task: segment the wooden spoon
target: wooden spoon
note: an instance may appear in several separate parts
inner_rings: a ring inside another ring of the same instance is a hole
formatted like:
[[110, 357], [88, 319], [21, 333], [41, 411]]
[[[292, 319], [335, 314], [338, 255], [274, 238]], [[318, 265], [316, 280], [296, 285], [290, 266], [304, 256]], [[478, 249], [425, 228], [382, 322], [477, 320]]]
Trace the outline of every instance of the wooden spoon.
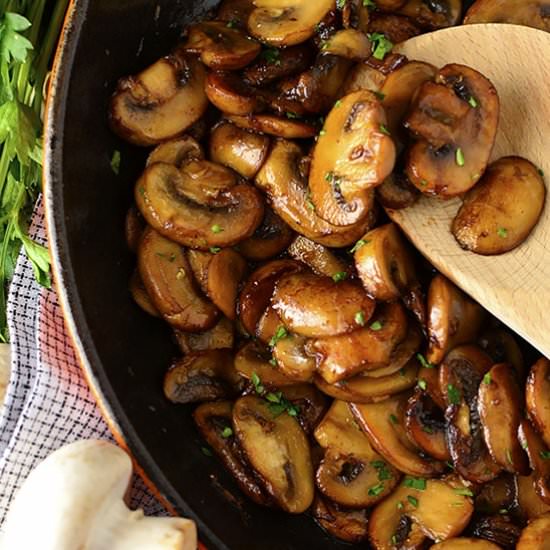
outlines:
[[[489, 78], [498, 91], [501, 105], [499, 126], [491, 161], [506, 155], [522, 155], [544, 171], [547, 188], [550, 180], [550, 46], [550, 33], [526, 27], [506, 24], [481, 24], [456, 27], [416, 37], [400, 45], [396, 50], [411, 59], [425, 61], [439, 67], [452, 63], [460, 63], [474, 68]], [[439, 270], [493, 314], [528, 341], [546, 356], [550, 358], [550, 218], [549, 193], [547, 193], [545, 209], [536, 227], [526, 241], [514, 250], [497, 256], [485, 257], [461, 249], [450, 232], [451, 223], [462, 202], [458, 198], [446, 201], [423, 197], [413, 206], [403, 210], [388, 212], [393, 221], [399, 225], [419, 251]]]

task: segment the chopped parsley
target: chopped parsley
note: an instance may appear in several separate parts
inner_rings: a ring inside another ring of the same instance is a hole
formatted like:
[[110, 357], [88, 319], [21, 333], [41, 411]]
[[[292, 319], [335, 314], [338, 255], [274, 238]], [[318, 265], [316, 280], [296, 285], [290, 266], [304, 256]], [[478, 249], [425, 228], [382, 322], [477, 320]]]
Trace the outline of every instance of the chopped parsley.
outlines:
[[280, 416], [283, 412], [287, 412], [288, 416], [296, 417], [299, 412], [299, 408], [286, 399], [281, 391], [275, 393], [271, 392], [266, 394], [265, 398], [269, 403], [268, 407], [269, 407], [271, 413], [276, 417]]
[[324, 177], [325, 181], [330, 182], [332, 182], [334, 178], [334, 176], [333, 172], [326, 172]]
[[497, 231], [498, 236], [502, 238], [506, 238], [508, 234], [508, 232], [506, 228], [502, 227], [499, 227]]
[[267, 48], [262, 51], [261, 56], [268, 63], [277, 65], [281, 65], [281, 60], [279, 59], [280, 53], [279, 49], [275, 48]]
[[215, 224], [211, 226], [211, 231], [216, 234], [220, 233], [224, 231], [222, 227], [218, 224]]
[[389, 417], [390, 422], [395, 425], [398, 424], [398, 420], [396, 416], [394, 414], [390, 414]]
[[428, 434], [433, 434], [433, 429], [430, 427], [426, 425], [423, 425], [422, 428], [423, 431]]
[[335, 108], [337, 108], [341, 106], [342, 102], [341, 100], [337, 100], [334, 105]]
[[221, 250], [221, 248], [219, 247], [210, 247], [209, 249], [210, 253], [214, 254], [218, 254]]
[[417, 384], [419, 388], [425, 391], [427, 388], [427, 384], [426, 380], [422, 379], [419, 379]]
[[390, 132], [384, 124], [380, 124], [380, 126], [379, 127], [381, 132], [386, 135], [391, 136], [391, 134]]
[[311, 199], [309, 198], [307, 198], [306, 201], [306, 208], [311, 211], [313, 211], [315, 210], [315, 206]]
[[461, 397], [460, 391], [451, 384], [448, 384], [447, 389], [447, 394], [449, 401], [452, 405], [457, 405], [460, 403]]
[[273, 357], [269, 360], [269, 364], [275, 367], [278, 365], [277, 361], [275, 357]]
[[423, 179], [420, 181], [420, 185], [423, 186], [427, 186], [428, 184], [427, 180]]
[[537, 169], [539, 175], [542, 177], [544, 177], [544, 171], [540, 168]]
[[428, 361], [424, 356], [423, 354], [419, 353], [417, 353], [416, 356], [417, 360], [419, 361], [422, 367], [427, 368], [435, 368], [435, 366]]
[[473, 108], [477, 108], [479, 104], [476, 98], [472, 96], [471, 95], [468, 101], [469, 105]]
[[276, 330], [275, 334], [272, 337], [269, 342], [269, 347], [274, 347], [277, 343], [279, 341], [283, 339], [288, 336], [288, 332], [284, 326], [283, 325], [279, 325]]
[[455, 493], [461, 496], [473, 497], [474, 496], [473, 492], [469, 489], [465, 487], [459, 487], [453, 489]]
[[201, 451], [205, 456], [212, 457], [213, 455], [212, 451], [207, 447], [201, 447]]
[[227, 426], [222, 430], [221, 434], [222, 438], [226, 439], [232, 436], [233, 435], [233, 431], [231, 427]]
[[371, 465], [377, 470], [378, 478], [380, 482], [394, 478], [391, 472], [388, 468], [386, 462], [379, 460], [371, 461]]
[[410, 504], [416, 508], [418, 507], [418, 499], [410, 495], [407, 495], [407, 499]]
[[365, 318], [364, 312], [362, 311], [360, 311], [356, 313], [354, 318], [356, 323], [361, 326], [364, 326], [366, 321]]
[[375, 485], [370, 487], [368, 491], [368, 495], [371, 496], [376, 496], [383, 492], [384, 490], [384, 485], [383, 483], [379, 483]]
[[381, 92], [377, 91], [373, 91], [372, 93], [381, 101], [383, 101], [385, 97], [385, 94]]
[[336, 0], [336, 7], [341, 10], [342, 9], [345, 7], [346, 3], [347, 0]]
[[231, 19], [226, 23], [226, 27], [228, 28], [232, 28], [236, 26], [237, 25], [237, 21], [235, 19]]
[[398, 510], [402, 510], [404, 507], [403, 503], [400, 500], [397, 504], [397, 508]]
[[376, 33], [368, 33], [367, 36], [372, 45], [372, 56], [376, 59], [383, 60], [388, 53], [390, 53], [394, 45], [384, 34], [375, 32]]
[[362, 4], [364, 8], [365, 7], [366, 7], [370, 9], [376, 9], [377, 7], [377, 6], [374, 0], [363, 0]]
[[416, 478], [408, 476], [407, 476], [404, 481], [404, 485], [405, 487], [423, 491], [424, 490], [426, 489], [426, 479], [422, 478]]
[[506, 457], [509, 464], [513, 464], [513, 462], [510, 449], [506, 449]]
[[487, 385], [490, 385], [492, 380], [491, 374], [492, 373], [488, 372], [484, 375], [483, 379], [483, 383]]
[[542, 451], [542, 449], [539, 453], [539, 455], [542, 459], [546, 460], [550, 460], [550, 451]]
[[465, 159], [464, 154], [461, 148], [460, 147], [456, 149], [455, 159], [456, 163], [459, 167], [463, 167], [465, 164]]
[[114, 150], [111, 158], [110, 165], [112, 170], [115, 175], [119, 175], [121, 158], [121, 154], [119, 150]]
[[263, 394], [263, 393], [265, 389], [262, 383], [260, 378], [257, 374], [256, 372], [253, 372], [251, 376], [251, 380], [255, 390], [257, 394]]
[[287, 112], [286, 113], [286, 117], [289, 119], [294, 119], [298, 118], [298, 115], [296, 113], [289, 111]]
[[332, 278], [334, 282], [338, 283], [346, 279], [347, 279], [348, 276], [347, 272], [341, 271], [343, 272], [338, 272], [333, 275]]
[[326, 130], [322, 129], [321, 131], [320, 129], [319, 136], [322, 136], [326, 135]]
[[350, 251], [351, 253], [355, 253], [358, 250], [365, 245], [369, 243], [369, 242], [370, 241], [361, 239], [357, 241]]
[[380, 321], [378, 320], [371, 323], [369, 328], [374, 331], [378, 331], [382, 329], [383, 325], [384, 324]]
[[524, 440], [521, 444], [521, 445], [524, 450], [528, 450], [528, 444], [526, 440]]

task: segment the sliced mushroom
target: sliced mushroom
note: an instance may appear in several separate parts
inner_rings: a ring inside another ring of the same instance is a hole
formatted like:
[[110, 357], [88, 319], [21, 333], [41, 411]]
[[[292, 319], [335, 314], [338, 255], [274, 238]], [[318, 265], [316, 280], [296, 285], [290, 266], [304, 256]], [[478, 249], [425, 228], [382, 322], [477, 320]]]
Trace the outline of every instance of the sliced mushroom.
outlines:
[[256, 7], [249, 16], [248, 27], [250, 33], [264, 43], [279, 47], [291, 46], [304, 42], [314, 35], [316, 26], [334, 6], [334, 0], [320, 0], [313, 3], [306, 0], [255, 0], [254, 4]]
[[242, 347], [235, 357], [235, 368], [238, 373], [247, 380], [252, 380], [256, 375], [263, 385], [276, 388], [281, 387], [295, 385], [296, 381], [287, 377], [281, 372], [270, 362], [271, 358], [271, 354], [262, 346], [254, 342], [250, 342]]
[[146, 167], [157, 162], [162, 162], [173, 165], [180, 168], [190, 160], [200, 160], [204, 159], [204, 154], [201, 146], [194, 138], [189, 135], [184, 135], [160, 144], [147, 156]]
[[216, 453], [226, 468], [231, 474], [244, 494], [260, 505], [269, 505], [271, 499], [264, 489], [257, 481], [250, 467], [247, 463], [233, 433], [232, 424], [232, 414], [233, 404], [228, 401], [206, 402], [198, 406], [193, 413], [194, 420], [201, 434], [209, 445]]
[[442, 68], [435, 77], [435, 82], [425, 82], [418, 91], [405, 125], [419, 140], [409, 149], [406, 173], [410, 180], [422, 193], [447, 198], [466, 192], [477, 183], [485, 170], [494, 144], [499, 116], [499, 100], [496, 90], [487, 78], [470, 68], [462, 65], [450, 64]]
[[441, 388], [446, 401], [447, 440], [448, 446], [456, 471], [466, 479], [476, 483], [483, 483], [495, 478], [501, 470], [491, 458], [484, 441], [483, 432], [483, 426], [481, 422], [478, 404], [478, 392], [480, 384], [492, 365], [491, 359], [478, 347], [471, 345], [463, 345], [455, 348], [447, 355], [439, 370]]
[[427, 362], [422, 354], [417, 354], [416, 357], [420, 359], [422, 365], [418, 373], [418, 379], [424, 380], [426, 383], [426, 392], [437, 405], [440, 408], [444, 410], [446, 407], [446, 400], [444, 396], [444, 393], [441, 388], [439, 382], [439, 369]]
[[276, 361], [278, 369], [289, 378], [299, 382], [307, 382], [311, 381], [315, 372], [316, 366], [315, 360], [306, 353], [305, 346], [307, 339], [302, 336], [292, 334], [287, 337], [277, 341], [273, 348], [273, 355]]
[[405, 427], [408, 435], [413, 442], [424, 452], [438, 460], [445, 461], [449, 461], [450, 457], [446, 441], [446, 428], [444, 414], [442, 410], [438, 407], [426, 392], [417, 390], [408, 401], [405, 416]]
[[287, 251], [290, 256], [310, 267], [316, 274], [331, 277], [341, 274], [347, 278], [351, 275], [351, 270], [347, 263], [345, 262], [324, 246], [308, 239], [302, 236], [297, 236], [289, 246]]
[[336, 226], [329, 223], [316, 214], [315, 208], [310, 198], [305, 175], [301, 169], [303, 156], [301, 149], [294, 143], [284, 140], [279, 140], [274, 143], [269, 156], [256, 177], [256, 185], [265, 192], [273, 209], [292, 229], [306, 237], [320, 244], [331, 247], [340, 247], [347, 246], [358, 240], [361, 235], [373, 225], [375, 219], [374, 210], [372, 215], [357, 223], [349, 226]]
[[355, 92], [362, 90], [369, 90], [378, 95], [387, 75], [366, 63], [358, 63], [350, 70], [342, 88], [342, 93], [346, 95]]
[[532, 521], [523, 530], [516, 547], [517, 550], [545, 550], [548, 546], [548, 542], [550, 538], [550, 514], [546, 514]]
[[[238, 184], [223, 192], [222, 196], [227, 205], [222, 207], [207, 207], [187, 198], [181, 191], [186, 182], [179, 169], [166, 163], [155, 163], [147, 168], [136, 184], [135, 195], [138, 207], [148, 223], [164, 235], [180, 243], [194, 248], [207, 249], [211, 247], [230, 246], [252, 235], [263, 218], [263, 202], [257, 190], [247, 184]], [[194, 182], [199, 189], [200, 179]], [[212, 228], [222, 228], [219, 232]]]
[[211, 160], [220, 164], [227, 166], [235, 171], [245, 178], [249, 179], [254, 178], [265, 160], [269, 151], [270, 141], [268, 137], [259, 135], [237, 127], [227, 122], [223, 122], [214, 128], [211, 134], [209, 148]]
[[192, 351], [199, 351], [215, 349], [232, 349], [234, 344], [234, 330], [233, 323], [225, 317], [222, 317], [216, 325], [211, 329], [203, 332], [195, 333], [185, 332], [175, 330], [174, 335], [177, 343], [182, 353], [186, 354]]
[[125, 233], [126, 243], [128, 247], [132, 252], [137, 253], [139, 247], [139, 243], [146, 225], [143, 218], [134, 205], [132, 205], [127, 212], [125, 219]]
[[245, 115], [262, 110], [265, 105], [263, 98], [255, 89], [245, 84], [237, 74], [226, 72], [210, 72], [207, 77], [206, 82], [205, 92], [208, 98], [213, 105], [224, 113], [234, 115]]
[[484, 377], [478, 392], [478, 404], [485, 442], [490, 453], [495, 462], [505, 470], [514, 473], [525, 475], [529, 474], [529, 469], [527, 457], [518, 440], [518, 429], [520, 424], [523, 398], [512, 367], [505, 363], [495, 364]]
[[271, 346], [272, 340], [278, 331], [287, 331], [282, 324], [279, 316], [270, 304], [260, 317], [256, 329], [255, 335], [261, 343]]
[[350, 0], [345, 2], [342, 11], [342, 24], [345, 29], [356, 29], [363, 32], [367, 32], [370, 18], [371, 18], [369, 6], [361, 0]]
[[372, 49], [371, 43], [364, 32], [353, 29], [344, 29], [337, 32], [322, 44], [322, 52], [325, 54], [334, 55], [348, 59], [359, 61], [366, 59], [371, 55]]
[[376, 97], [371, 92], [364, 90], [347, 95], [336, 104], [327, 117], [324, 127], [324, 134], [319, 137], [313, 152], [313, 157], [309, 180], [312, 200], [319, 215], [331, 223], [337, 225], [348, 225], [364, 218], [372, 207], [372, 188], [381, 183], [393, 170], [395, 159], [395, 147], [386, 127], [387, 122], [384, 110]]
[[241, 292], [239, 298], [239, 314], [240, 320], [245, 330], [251, 335], [255, 335], [259, 320], [270, 304], [274, 289], [277, 281], [283, 274], [301, 270], [302, 267], [300, 263], [292, 260], [285, 259], [281, 260], [274, 260], [261, 266], [250, 275]]
[[527, 411], [533, 424], [541, 435], [546, 445], [550, 447], [550, 361], [545, 358], [540, 358], [531, 369], [527, 380], [526, 389], [526, 401]]
[[366, 540], [367, 536], [368, 515], [366, 509], [352, 510], [342, 508], [328, 500], [322, 499], [318, 494], [315, 498], [312, 510], [313, 515], [318, 524], [327, 532], [334, 537], [347, 542], [354, 543], [358, 543]]
[[163, 237], [155, 231], [148, 227], [141, 241], [138, 253], [138, 264], [141, 277], [148, 294], [155, 307], [167, 322], [176, 328], [186, 331], [195, 331], [206, 330], [214, 326], [219, 316], [217, 308], [201, 294], [197, 288], [189, 265], [181, 247], [177, 244]]
[[482, 23], [508, 23], [528, 26], [546, 31], [550, 31], [550, 3], [546, 0], [523, 0], [521, 3], [514, 0], [476, 0], [465, 15], [463, 24]]
[[406, 434], [404, 424], [404, 413], [408, 395], [402, 394], [397, 396], [393, 396], [381, 402], [364, 404], [352, 403], [350, 408], [358, 422], [367, 435], [374, 448], [391, 464], [399, 470], [410, 475], [423, 476], [434, 476], [444, 471], [444, 464], [427, 457], [422, 457], [419, 451], [411, 442]]
[[413, 286], [417, 284], [413, 258], [409, 247], [394, 224], [390, 223], [376, 228], [364, 235], [360, 241], [361, 245], [355, 247], [354, 259], [358, 274], [368, 294], [378, 300], [385, 301], [394, 300], [402, 296]]
[[399, 14], [404, 15], [412, 19], [416, 24], [425, 29], [432, 30], [453, 26], [457, 24], [462, 12], [462, 0], [409, 0], [398, 11]]
[[514, 336], [506, 330], [497, 328], [488, 330], [482, 334], [478, 340], [478, 344], [492, 359], [494, 363], [509, 363], [514, 369], [519, 382], [525, 380], [525, 364], [522, 352]]
[[490, 165], [479, 183], [465, 195], [464, 201], [452, 224], [452, 233], [462, 248], [479, 254], [488, 255], [500, 254], [515, 248], [525, 241], [537, 223], [544, 207], [546, 192], [544, 181], [538, 170], [531, 162], [519, 157], [504, 157]]
[[541, 437], [536, 431], [529, 420], [523, 419], [520, 424], [518, 435], [521, 446], [525, 451], [529, 459], [529, 463], [536, 477], [535, 485], [535, 489], [541, 499], [550, 505], [550, 452]]
[[391, 495], [376, 507], [369, 518], [368, 533], [369, 542], [375, 550], [394, 550], [397, 548], [401, 548], [409, 550], [423, 550], [426, 546], [427, 538], [418, 524], [414, 523], [408, 516], [404, 514], [398, 509], [399, 501], [394, 501]]
[[429, 362], [436, 365], [440, 363], [447, 352], [459, 344], [475, 341], [485, 317], [484, 310], [447, 279], [441, 275], [437, 275], [431, 282], [428, 293], [428, 306], [427, 304], [429, 346], [427, 357]]
[[377, 186], [375, 191], [377, 200], [387, 209], [402, 209], [413, 205], [418, 199], [420, 195], [419, 191], [412, 185], [406, 176], [402, 171], [395, 169], [384, 181], [381, 185]]
[[515, 476], [515, 481], [517, 497], [518, 510], [523, 518], [530, 521], [550, 512], [550, 505], [546, 503], [541, 499], [536, 490], [536, 486], [538, 478], [534, 471], [530, 476]]
[[259, 114], [246, 116], [228, 115], [226, 118], [232, 122], [240, 128], [252, 130], [263, 134], [267, 134], [288, 139], [302, 139], [314, 137], [316, 134], [316, 128], [310, 124], [296, 120], [291, 120], [268, 114]]
[[326, 396], [310, 384], [296, 384], [284, 388], [284, 397], [297, 408], [297, 418], [302, 428], [306, 434], [311, 435], [325, 414], [328, 408]]
[[522, 531], [521, 527], [512, 522], [510, 516], [501, 513], [496, 515], [477, 518], [469, 525], [468, 532], [480, 539], [490, 542], [505, 550], [514, 550]]
[[260, 53], [261, 47], [259, 43], [248, 36], [242, 31], [221, 21], [205, 21], [191, 25], [188, 29], [187, 40], [184, 45], [184, 49], [192, 53], [199, 54], [202, 62], [210, 68], [220, 70], [236, 70], [245, 67]]
[[[362, 288], [354, 282], [348, 281], [335, 282], [332, 278], [318, 276], [310, 272], [285, 274], [277, 283], [272, 300], [273, 306], [281, 318], [285, 326], [293, 332], [309, 337], [318, 337], [343, 334], [351, 331], [367, 322], [374, 310], [374, 301], [368, 297]], [[362, 312], [361, 320], [357, 316], [357, 312]]]
[[516, 496], [516, 490], [514, 477], [509, 474], [505, 473], [497, 478], [482, 485], [475, 499], [475, 507], [477, 511], [483, 514], [488, 514], [493, 515], [511, 509], [515, 506]]
[[357, 373], [369, 369], [373, 370], [388, 363], [397, 345], [407, 336], [408, 324], [404, 308], [398, 303], [385, 304], [376, 310], [374, 316], [370, 319], [370, 311], [366, 311], [364, 315], [361, 315], [362, 310], [357, 303], [349, 306], [353, 321], [357, 324], [365, 326], [347, 334], [319, 338], [312, 341], [309, 350], [316, 355], [318, 371], [329, 384], [348, 378]]
[[173, 363], [164, 378], [164, 394], [171, 402], [182, 404], [203, 401], [210, 401], [235, 395], [241, 387], [241, 379], [234, 367], [232, 353], [228, 350], [207, 350], [196, 352], [192, 352]]
[[501, 547], [493, 543], [483, 539], [467, 537], [460, 537], [456, 538], [452, 538], [446, 541], [441, 542], [431, 546], [431, 549], [436, 550], [501, 550]]
[[136, 145], [151, 145], [180, 135], [204, 114], [208, 105], [208, 100], [204, 92], [205, 70], [200, 62], [180, 51], [176, 52], [159, 60], [136, 76], [123, 78], [118, 82], [117, 89], [111, 100], [109, 118], [111, 127], [119, 136]]
[[199, 250], [187, 249], [186, 252], [186, 257], [193, 273], [195, 279], [198, 283], [202, 291], [206, 294], [208, 294], [208, 271], [210, 263], [214, 257], [214, 253]]
[[374, 16], [370, 19], [368, 29], [370, 33], [378, 33], [383, 35], [393, 44], [398, 44], [422, 33], [420, 28], [409, 18], [401, 15], [391, 14], [380, 14]]
[[136, 269], [130, 278], [129, 289], [133, 299], [140, 308], [150, 315], [156, 317], [160, 317], [160, 314], [150, 298], [144, 285], [138, 270]]
[[239, 398], [233, 407], [233, 423], [237, 437], [250, 463], [258, 473], [266, 489], [281, 508], [290, 513], [302, 513], [311, 505], [314, 495], [313, 471], [308, 441], [296, 419], [285, 413], [275, 416], [268, 402], [256, 396], [247, 396]]

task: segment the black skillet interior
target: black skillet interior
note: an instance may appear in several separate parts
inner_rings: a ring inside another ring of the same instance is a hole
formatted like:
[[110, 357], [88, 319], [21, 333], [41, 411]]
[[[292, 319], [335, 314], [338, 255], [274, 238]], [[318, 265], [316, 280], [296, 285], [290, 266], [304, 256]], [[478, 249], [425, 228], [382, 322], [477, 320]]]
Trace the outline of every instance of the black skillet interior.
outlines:
[[[78, 337], [85, 365], [92, 374], [96, 386], [118, 422], [135, 457], [159, 489], [180, 512], [197, 520], [201, 539], [209, 548], [253, 549], [351, 548], [326, 535], [309, 517], [296, 517], [258, 507], [246, 501], [216, 460], [203, 454], [201, 441], [192, 422], [189, 408], [172, 406], [163, 397], [161, 387], [162, 377], [175, 350], [164, 324], [140, 312], [126, 289], [135, 261], [125, 246], [123, 225], [125, 214], [131, 201], [132, 186], [143, 165], [144, 151], [126, 145], [110, 133], [106, 121], [107, 103], [118, 77], [136, 72], [171, 49], [176, 42], [184, 24], [206, 13], [217, 0], [76, 0], [76, 13], [65, 47], [63, 62], [56, 84], [56, 98], [50, 109], [50, 134], [47, 145], [50, 161], [47, 172], [49, 184], [46, 199], [49, 210], [50, 239], [58, 279], [69, 325]], [[114, 150], [120, 150], [122, 162], [119, 177], [111, 171], [110, 160]], [[224, 496], [227, 490], [235, 496], [237, 504]]]

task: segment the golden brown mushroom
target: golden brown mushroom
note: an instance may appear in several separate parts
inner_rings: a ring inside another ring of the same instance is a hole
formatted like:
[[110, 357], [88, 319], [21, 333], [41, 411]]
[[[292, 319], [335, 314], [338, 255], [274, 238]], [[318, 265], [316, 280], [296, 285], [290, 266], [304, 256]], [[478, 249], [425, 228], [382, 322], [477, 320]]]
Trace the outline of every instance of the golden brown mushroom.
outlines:
[[200, 160], [204, 159], [204, 153], [200, 144], [194, 138], [189, 135], [183, 135], [181, 136], [164, 142], [155, 147], [147, 157], [146, 166], [150, 165], [157, 162], [162, 162], [176, 166], [181, 167], [191, 160]]
[[535, 489], [539, 496], [545, 503], [550, 504], [550, 452], [541, 437], [528, 419], [523, 419], [520, 424], [518, 434], [521, 446], [525, 451], [529, 459], [529, 463], [536, 478], [535, 485]]
[[244, 378], [251, 381], [256, 375], [264, 385], [275, 388], [289, 386], [297, 384], [295, 380], [287, 376], [273, 365], [271, 353], [265, 347], [258, 343], [254, 342], [249, 342], [243, 346], [235, 356], [235, 370]]
[[481, 539], [468, 537], [459, 537], [455, 538], [452, 538], [447, 541], [440, 542], [432, 546], [431, 549], [436, 550], [501, 550], [501, 547], [489, 541]]
[[293, 120], [268, 114], [259, 114], [246, 116], [228, 115], [227, 119], [239, 127], [261, 133], [288, 139], [304, 139], [314, 137], [316, 133], [315, 127], [308, 123], [297, 120]]
[[322, 52], [326, 55], [334, 55], [348, 59], [359, 61], [366, 59], [371, 55], [372, 49], [371, 43], [364, 32], [353, 29], [346, 29], [335, 32], [322, 46]]
[[234, 327], [232, 322], [226, 317], [222, 317], [212, 329], [205, 331], [194, 333], [175, 330], [174, 335], [176, 341], [182, 353], [185, 354], [194, 351], [201, 351], [215, 349], [232, 349], [234, 345]]
[[529, 523], [522, 532], [515, 550], [545, 550], [548, 544], [548, 541], [550, 537], [550, 514], [546, 514]]
[[507, 23], [528, 26], [550, 32], [550, 2], [547, 0], [522, 0], [520, 3], [515, 0], [476, 0], [465, 15], [463, 24], [488, 23]]
[[242, 81], [241, 77], [234, 73], [224, 72], [210, 72], [207, 77], [206, 82], [205, 92], [209, 100], [213, 105], [224, 113], [232, 115], [247, 115], [261, 110], [265, 106], [265, 102], [262, 96], [253, 88], [247, 85]]
[[288, 254], [295, 259], [303, 263], [319, 275], [323, 275], [327, 277], [343, 277], [348, 278], [351, 274], [350, 266], [326, 247], [302, 236], [297, 236], [292, 242], [288, 248]]
[[545, 358], [541, 358], [532, 367], [529, 374], [526, 386], [526, 401], [527, 411], [531, 420], [541, 435], [547, 446], [550, 446], [550, 361]]
[[339, 539], [352, 543], [358, 543], [366, 540], [367, 536], [368, 515], [366, 509], [352, 510], [340, 507], [327, 499], [323, 499], [318, 494], [315, 498], [312, 510], [313, 516], [320, 526], [331, 535]]

